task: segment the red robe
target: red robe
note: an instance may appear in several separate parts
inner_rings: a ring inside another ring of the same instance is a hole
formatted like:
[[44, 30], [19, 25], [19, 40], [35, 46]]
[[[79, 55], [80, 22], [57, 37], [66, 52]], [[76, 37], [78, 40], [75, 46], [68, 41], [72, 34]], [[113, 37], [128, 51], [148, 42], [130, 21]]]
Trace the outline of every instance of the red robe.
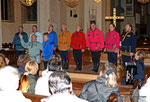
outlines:
[[84, 49], [86, 46], [85, 34], [81, 32], [75, 32], [72, 34], [71, 41], [71, 45], [70, 43], [71, 48], [76, 49]]

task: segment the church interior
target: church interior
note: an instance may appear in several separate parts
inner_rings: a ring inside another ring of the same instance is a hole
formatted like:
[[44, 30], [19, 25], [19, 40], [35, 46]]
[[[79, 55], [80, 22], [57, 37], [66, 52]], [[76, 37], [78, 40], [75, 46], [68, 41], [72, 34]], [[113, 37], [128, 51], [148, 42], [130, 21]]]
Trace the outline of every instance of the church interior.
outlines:
[[[85, 35], [85, 38], [87, 38], [87, 32], [91, 29], [90, 22], [93, 21], [96, 23], [96, 28], [101, 29], [104, 39], [106, 39], [106, 35], [109, 29], [110, 22], [115, 25], [116, 29], [120, 36], [124, 33], [125, 26], [130, 23], [132, 26], [133, 32], [136, 37], [136, 51], [140, 50], [144, 51], [145, 55], [144, 60], [145, 69], [144, 80], [145, 85], [150, 75], [150, 0], [1, 0], [0, 5], [0, 48], [0, 53], [4, 54], [9, 60], [9, 65], [12, 66], [17, 67], [17, 60], [16, 51], [13, 47], [13, 40], [16, 32], [18, 32], [18, 27], [21, 26], [23, 27], [23, 31], [27, 33], [29, 39], [32, 32], [32, 28], [35, 24], [37, 26], [37, 30], [42, 34], [48, 32], [48, 28], [50, 24], [54, 26], [54, 30], [58, 37], [61, 30], [61, 25], [65, 24], [68, 31], [72, 34], [76, 31], [76, 26], [80, 24], [81, 30]], [[78, 96], [80, 95], [83, 87], [87, 82], [92, 80], [96, 80], [99, 75], [99, 71], [95, 73], [91, 72], [93, 67], [92, 60], [92, 55], [88, 49], [89, 48], [85, 48], [85, 50], [82, 54], [82, 71], [75, 71], [76, 65], [74, 58], [73, 52], [71, 49], [69, 52], [69, 68], [67, 71], [72, 80], [73, 89], [74, 93]], [[122, 60], [122, 55], [118, 51], [117, 58], [117, 65], [116, 69], [119, 74], [117, 81], [120, 89], [119, 90], [120, 94], [123, 99], [123, 102], [139, 102], [131, 99], [132, 94], [135, 87], [130, 85], [124, 86], [121, 82], [121, 78], [125, 75]], [[28, 98], [34, 102], [40, 102], [41, 99], [46, 97], [46, 96], [24, 93], [22, 94], [27, 98]], [[107, 52], [101, 51], [100, 58], [100, 66], [108, 62], [108, 57]], [[39, 74], [40, 78], [44, 69], [44, 64], [43, 60], [41, 60]], [[59, 49], [56, 50], [55, 54], [59, 54]], [[118, 101], [108, 101], [111, 102], [120, 102]], [[143, 102], [148, 102], [147, 100]]]

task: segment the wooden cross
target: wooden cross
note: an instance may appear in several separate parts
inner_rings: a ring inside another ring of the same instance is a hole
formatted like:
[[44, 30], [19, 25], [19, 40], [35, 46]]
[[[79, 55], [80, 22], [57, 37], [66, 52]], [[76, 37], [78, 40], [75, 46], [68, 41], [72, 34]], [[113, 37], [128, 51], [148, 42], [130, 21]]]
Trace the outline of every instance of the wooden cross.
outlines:
[[119, 19], [124, 19], [124, 16], [116, 16], [116, 8], [113, 8], [113, 16], [106, 16], [105, 18], [106, 20], [110, 20], [113, 19], [113, 23], [116, 27], [116, 20]]

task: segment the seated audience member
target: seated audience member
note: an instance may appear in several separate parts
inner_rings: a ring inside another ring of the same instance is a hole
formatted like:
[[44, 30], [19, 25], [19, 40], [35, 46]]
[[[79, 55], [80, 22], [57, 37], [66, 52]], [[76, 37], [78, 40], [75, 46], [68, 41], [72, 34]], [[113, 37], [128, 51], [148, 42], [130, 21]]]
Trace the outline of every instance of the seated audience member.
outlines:
[[61, 60], [60, 56], [56, 55], [52, 55], [51, 58], [48, 63], [47, 68], [46, 70], [42, 72], [42, 77], [40, 77], [37, 81], [37, 83], [35, 89], [35, 94], [47, 96], [51, 95], [50, 94], [48, 84], [48, 80], [50, 75], [53, 71], [57, 71], [61, 70], [62, 66]]
[[20, 74], [24, 72], [25, 70], [24, 71], [26, 63], [30, 61], [30, 57], [27, 55], [23, 54], [19, 56], [17, 62], [18, 70]]
[[35, 86], [37, 82], [36, 73], [37, 75], [38, 68], [38, 64], [34, 61], [30, 61], [26, 64], [25, 68], [25, 72], [23, 76], [21, 76], [20, 83], [20, 85], [19, 90], [23, 92], [24, 93], [28, 93], [35, 94]]
[[7, 66], [1, 69], [0, 70], [0, 102], [31, 102], [30, 100], [25, 98], [22, 93], [23, 92], [17, 91], [19, 84], [19, 74], [17, 69], [10, 66]]
[[150, 102], [150, 92], [149, 94], [150, 86], [150, 79], [149, 77], [146, 83], [139, 91], [139, 101], [137, 102]]
[[0, 68], [2, 68], [9, 64], [9, 62], [8, 58], [6, 58], [4, 54], [0, 53]]
[[81, 99], [76, 96], [71, 94], [72, 90], [72, 84], [70, 76], [65, 72], [61, 71], [56, 71], [54, 72], [50, 75], [48, 83], [49, 83], [49, 89], [51, 94], [52, 95], [47, 98], [41, 100], [41, 102], [88, 102]]
[[[138, 79], [140, 79], [141, 83], [141, 87], [143, 85], [144, 79], [145, 70], [145, 66], [143, 61], [145, 53], [144, 52], [139, 50], [139, 51], [136, 52], [135, 57], [135, 61], [137, 69], [136, 74], [135, 74], [133, 79], [133, 83]], [[129, 79], [130, 79], [130, 75], [129, 73], [126, 77], [126, 79], [124, 78], [122, 78], [122, 84], [125, 85], [126, 85], [126, 81], [124, 80]]]
[[119, 93], [119, 89], [116, 78], [116, 74], [115, 65], [114, 65], [110, 63], [106, 63], [102, 68], [101, 66], [100, 73], [97, 79], [89, 82], [85, 84], [80, 95], [78, 96], [81, 98], [86, 100], [90, 102], [106, 102], [111, 94], [114, 93], [116, 93], [118, 96], [118, 101], [121, 102], [122, 102], [122, 100]]

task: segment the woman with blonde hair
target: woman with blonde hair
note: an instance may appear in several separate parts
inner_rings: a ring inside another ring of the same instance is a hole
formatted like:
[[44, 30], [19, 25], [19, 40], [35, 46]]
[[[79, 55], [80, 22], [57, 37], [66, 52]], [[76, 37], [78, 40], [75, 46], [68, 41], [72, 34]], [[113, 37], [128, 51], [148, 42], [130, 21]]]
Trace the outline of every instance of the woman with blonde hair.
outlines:
[[25, 68], [25, 72], [23, 76], [21, 76], [20, 83], [20, 85], [19, 90], [23, 92], [24, 93], [28, 93], [35, 94], [35, 86], [37, 82], [37, 80], [36, 75], [38, 70], [38, 66], [37, 62], [33, 61], [29, 61], [26, 65]]
[[80, 93], [79, 97], [86, 100], [90, 102], [107, 102], [107, 101], [109, 97], [112, 93], [116, 93], [119, 96], [118, 99], [119, 102], [122, 102], [122, 100], [119, 93], [119, 88], [117, 83], [116, 68], [115, 70], [116, 66], [111, 63], [107, 63], [103, 65], [100, 69], [100, 73], [97, 79], [86, 83], [83, 88], [81, 94]]

